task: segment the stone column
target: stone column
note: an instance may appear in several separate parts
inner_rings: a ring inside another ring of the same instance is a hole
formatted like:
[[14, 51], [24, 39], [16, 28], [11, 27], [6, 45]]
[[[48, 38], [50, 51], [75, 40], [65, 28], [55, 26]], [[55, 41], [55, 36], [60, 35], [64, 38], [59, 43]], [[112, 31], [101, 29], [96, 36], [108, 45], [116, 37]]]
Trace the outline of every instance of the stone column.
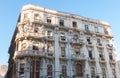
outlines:
[[60, 53], [59, 42], [59, 38], [60, 40], [58, 32], [59, 30], [56, 29], [56, 31], [54, 35], [55, 45], [54, 46], [54, 50], [55, 62], [54, 61], [55, 65], [54, 68], [55, 66], [54, 71], [55, 72], [54, 75], [55, 75], [54, 78], [59, 78], [60, 72], [60, 60], [59, 62]]
[[102, 43], [104, 47], [104, 54], [106, 62], [106, 77], [108, 78], [112, 78], [112, 71], [110, 66], [109, 57], [109, 52], [107, 50], [107, 43], [106, 38], [103, 37], [103, 38], [102, 42], [104, 43]]
[[101, 67], [100, 68], [99, 57], [99, 53], [97, 49], [97, 42], [96, 35], [93, 35], [92, 37], [93, 49], [94, 47], [93, 53], [94, 51], [94, 56], [96, 63], [96, 77], [98, 74], [99, 78], [102, 78]]
[[25, 61], [26, 59], [25, 68], [25, 78], [30, 78], [30, 64], [31, 66], [30, 60], [31, 62], [30, 58], [26, 58]]

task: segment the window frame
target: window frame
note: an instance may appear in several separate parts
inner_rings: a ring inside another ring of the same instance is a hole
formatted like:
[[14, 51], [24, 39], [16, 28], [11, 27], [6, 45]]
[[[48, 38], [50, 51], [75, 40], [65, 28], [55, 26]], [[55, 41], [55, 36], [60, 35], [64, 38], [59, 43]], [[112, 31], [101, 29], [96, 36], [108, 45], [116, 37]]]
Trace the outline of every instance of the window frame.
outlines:
[[94, 26], [94, 31], [97, 33], [99, 33], [99, 27], [98, 26]]
[[72, 23], [73, 28], [77, 28], [77, 23], [78, 22], [74, 21]]
[[59, 21], [59, 25], [62, 26], [64, 26], [64, 20], [60, 19]]
[[67, 66], [65, 65], [60, 66], [62, 67], [62, 71], [61, 69], [63, 75], [66, 77], [67, 75]]
[[20, 67], [19, 70], [20, 68], [19, 75], [24, 75], [25, 71], [25, 63], [20, 63]]
[[89, 25], [87, 24], [84, 25], [86, 31], [89, 31]]
[[75, 63], [76, 75], [78, 77], [82, 77], [83, 76], [83, 72], [82, 65], [81, 63], [77, 63], [76, 65]]
[[53, 73], [52, 71], [53, 69], [51, 64], [48, 64], [47, 67], [47, 75], [48, 77], [52, 77]]

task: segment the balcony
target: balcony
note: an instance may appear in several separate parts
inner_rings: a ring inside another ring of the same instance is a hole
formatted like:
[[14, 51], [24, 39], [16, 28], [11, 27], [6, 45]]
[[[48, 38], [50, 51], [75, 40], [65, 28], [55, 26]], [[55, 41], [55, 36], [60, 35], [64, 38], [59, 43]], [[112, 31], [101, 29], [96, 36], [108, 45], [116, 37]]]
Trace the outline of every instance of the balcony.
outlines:
[[54, 37], [52, 36], [48, 36], [44, 38], [48, 41], [54, 41]]
[[94, 34], [94, 32], [90, 30], [83, 30], [84, 33], [89, 35]]
[[115, 63], [114, 65], [110, 65], [111, 68], [114, 69], [115, 69]]
[[43, 77], [46, 78], [55, 78], [51, 76], [45, 76], [47, 77]]
[[80, 48], [74, 48], [74, 50], [77, 54], [78, 53], [80, 52]]
[[42, 20], [40, 19], [33, 19], [31, 22], [33, 23], [42, 24]]
[[89, 58], [89, 62], [96, 62], [95, 59], [96, 58]]
[[59, 26], [56, 24], [52, 24], [54, 23], [46, 22], [48, 23], [43, 23], [45, 27], [52, 28], [57, 27], [55, 26]]
[[107, 44], [107, 49], [111, 50], [115, 49], [114, 48], [112, 44]]
[[27, 50], [25, 51], [15, 51], [14, 58], [19, 57], [30, 57], [28, 56], [32, 57], [30, 56], [43, 57], [44, 56], [44, 52], [43, 51], [33, 50]]
[[59, 24], [58, 28], [59, 26], [59, 30], [68, 31], [69, 31], [70, 28], [66, 26], [60, 26]]
[[104, 48], [102, 44], [103, 43], [98, 43], [97, 46], [99, 48]]
[[60, 57], [61, 60], [67, 61], [68, 59], [65, 54], [62, 54]]
[[115, 64], [117, 62], [114, 60], [110, 60], [111, 65], [112, 64]]
[[45, 57], [48, 59], [54, 59], [54, 53], [52, 52], [47, 52], [46, 54], [45, 52]]
[[87, 42], [87, 46], [93, 47], [91, 46], [93, 46], [93, 43], [91, 42]]
[[113, 50], [109, 49], [108, 52], [110, 54], [114, 53], [113, 52]]
[[76, 26], [76, 28], [74, 27], [72, 28], [73, 32], [80, 32], [80, 28], [79, 30]]
[[75, 61], [80, 61], [78, 60], [85, 61], [86, 59], [86, 57], [84, 53], [79, 54], [81, 55], [73, 54], [72, 56], [72, 60]]
[[65, 36], [61, 36], [60, 39], [61, 44], [62, 43], [66, 43], [67, 41], [66, 42], [66, 37]]
[[72, 45], [83, 45], [84, 43], [82, 39], [78, 39], [76, 40], [72, 39], [71, 42]]
[[17, 39], [30, 38], [36, 38], [41, 39], [39, 38], [44, 38], [44, 35], [39, 33], [18, 33], [16, 36], [16, 41]]
[[109, 38], [113, 38], [113, 35], [111, 34], [104, 34], [105, 37]]
[[100, 58], [100, 63], [106, 63], [105, 58]]
[[86, 78], [84, 76], [80, 77], [73, 75], [75, 76], [71, 78]]

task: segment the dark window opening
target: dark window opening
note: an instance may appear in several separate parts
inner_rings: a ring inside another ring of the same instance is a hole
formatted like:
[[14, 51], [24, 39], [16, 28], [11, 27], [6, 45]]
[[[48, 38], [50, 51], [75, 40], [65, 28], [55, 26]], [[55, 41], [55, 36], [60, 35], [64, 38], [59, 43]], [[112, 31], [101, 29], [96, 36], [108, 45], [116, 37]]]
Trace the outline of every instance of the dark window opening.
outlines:
[[72, 24], [73, 28], [76, 28], [77, 26], [77, 22], [73, 21]]
[[25, 64], [20, 64], [20, 70], [19, 74], [21, 75], [24, 74], [24, 70]]
[[34, 28], [34, 32], [37, 33], [38, 33], [38, 26], [35, 25]]
[[110, 60], [114, 60], [113, 59], [112, 55], [109, 55]]
[[52, 65], [47, 65], [47, 76], [52, 77]]
[[92, 44], [89, 36], [87, 39], [88, 44]]
[[64, 20], [60, 20], [59, 23], [60, 26], [64, 26]]
[[39, 50], [38, 46], [34, 45], [33, 46], [33, 50]]
[[51, 19], [49, 18], [47, 18], [47, 23], [51, 23]]
[[92, 51], [87, 51], [89, 52], [89, 56], [91, 60], [93, 58], [92, 53]]

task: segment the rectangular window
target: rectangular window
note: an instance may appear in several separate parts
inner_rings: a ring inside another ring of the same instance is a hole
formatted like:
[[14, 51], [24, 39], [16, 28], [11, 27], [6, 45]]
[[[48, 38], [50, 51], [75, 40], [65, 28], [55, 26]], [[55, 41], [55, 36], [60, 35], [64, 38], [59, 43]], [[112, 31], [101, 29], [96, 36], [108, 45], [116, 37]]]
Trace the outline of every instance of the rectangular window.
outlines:
[[27, 46], [26, 42], [25, 44], [24, 42], [21, 46], [21, 51], [25, 51]]
[[109, 58], [111, 60], [113, 60], [113, 57], [110, 53]]
[[52, 52], [53, 50], [52, 44], [53, 43], [47, 45], [47, 52]]
[[92, 51], [87, 51], [89, 52], [89, 56], [91, 60], [93, 58]]
[[60, 26], [64, 26], [64, 20], [60, 20], [59, 23]]
[[98, 37], [97, 42], [98, 43], [100, 44], [100, 39]]
[[48, 77], [52, 77], [52, 65], [47, 65], [47, 75]]
[[47, 31], [47, 36], [52, 36], [52, 31]]
[[34, 32], [37, 33], [38, 33], [38, 25], [36, 23], [34, 26]]
[[82, 64], [79, 64], [79, 63], [75, 65], [76, 75], [76, 77], [82, 77], [83, 75]]
[[61, 47], [61, 56], [64, 57], [65, 57], [65, 47]]
[[33, 50], [39, 50], [39, 47], [37, 45], [33, 45]]
[[83, 25], [85, 26], [85, 30], [88, 31], [89, 30], [89, 26], [87, 25]]
[[62, 74], [65, 76], [67, 76], [67, 67], [64, 65], [62, 65]]
[[65, 33], [61, 33], [60, 35], [61, 39], [60, 37], [61, 41], [65, 41], [66, 40], [65, 35]]
[[106, 78], [106, 72], [105, 68], [102, 68], [102, 74], [103, 78]]
[[75, 47], [74, 45], [74, 50], [76, 55], [80, 55], [80, 46], [76, 45]]
[[77, 22], [73, 21], [72, 24], [73, 28], [77, 28]]
[[39, 78], [40, 72], [40, 61], [36, 61], [36, 78]]
[[28, 13], [25, 13], [24, 16], [24, 21], [27, 21], [28, 19]]
[[97, 34], [99, 31], [97, 26], [95, 26], [94, 29]]
[[24, 74], [24, 69], [25, 65], [26, 64], [22, 63], [20, 65], [20, 70], [19, 74], [22, 75]]
[[91, 39], [90, 41], [90, 37], [87, 37], [87, 40], [88, 44], [92, 44]]
[[95, 78], [95, 68], [93, 67], [91, 67], [91, 78]]
[[30, 78], [39, 78], [40, 76], [40, 61], [38, 60], [34, 61], [36, 60], [32, 60], [31, 62], [30, 69]]
[[47, 18], [47, 23], [51, 23], [51, 19], [49, 18]]
[[97, 39], [98, 46], [102, 46], [102, 44], [100, 38]]
[[37, 21], [39, 21], [40, 17], [38, 13], [37, 13], [35, 14], [34, 15], [34, 19]]
[[107, 28], [104, 28], [104, 33], [107, 34], [108, 34], [108, 32]]

